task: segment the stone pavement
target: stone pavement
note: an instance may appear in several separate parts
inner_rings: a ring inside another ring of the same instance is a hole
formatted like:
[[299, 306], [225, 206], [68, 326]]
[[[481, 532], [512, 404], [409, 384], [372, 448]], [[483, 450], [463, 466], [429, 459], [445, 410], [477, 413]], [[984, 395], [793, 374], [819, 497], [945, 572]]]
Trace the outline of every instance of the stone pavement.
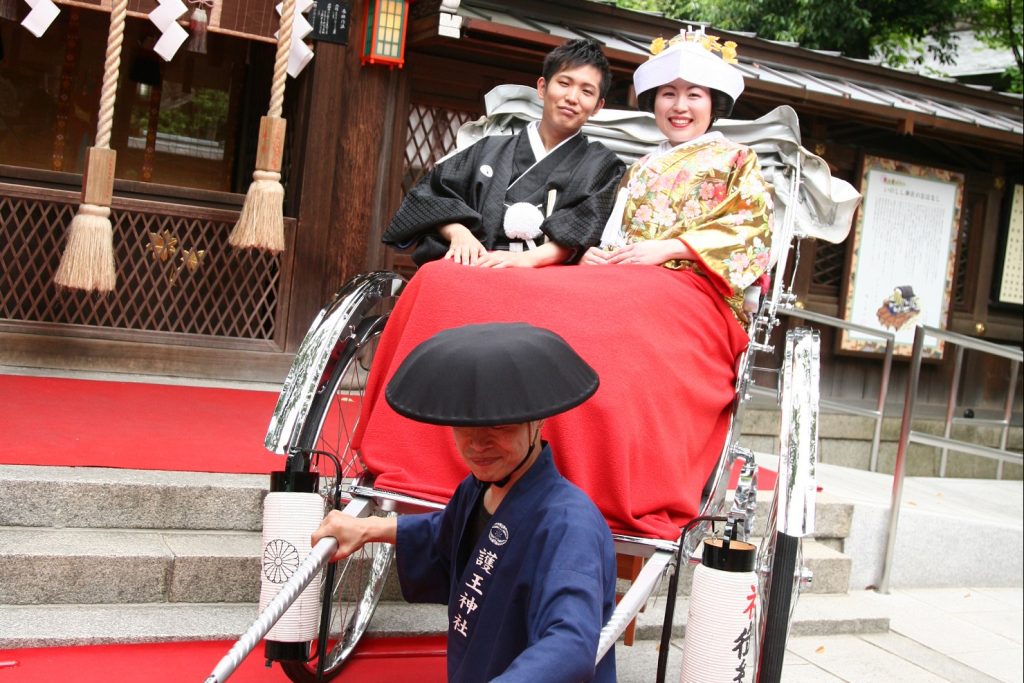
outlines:
[[[887, 595], [864, 589], [878, 584], [884, 554], [892, 476], [819, 463], [818, 478], [824, 492], [854, 506], [853, 523], [843, 551], [854, 558], [847, 602], [831, 596], [814, 610], [859, 611], [889, 619], [888, 631], [790, 636], [783, 676], [784, 683], [889, 682], [1024, 683], [1024, 574], [1021, 570], [1024, 487], [1020, 481], [1003, 481], [907, 477], [904, 487], [891, 592]], [[658, 640], [645, 640], [630, 648], [617, 645], [619, 683], [649, 683], [655, 679]], [[672, 641], [667, 682], [676, 683], [680, 674], [682, 639]], [[817, 596], [802, 596], [796, 615], [806, 610]]]
[[[875, 683], [889, 681], [904, 683], [938, 683], [944, 681], [959, 683], [1018, 683], [1024, 680], [1024, 636], [1024, 588], [957, 588], [894, 590], [891, 594], [876, 596], [890, 618], [890, 630], [886, 633], [868, 633], [857, 635], [815, 635], [790, 638], [783, 674], [783, 683]], [[649, 683], [655, 679], [658, 641], [644, 640], [629, 648], [619, 644], [616, 650], [619, 683]], [[682, 638], [672, 642], [667, 682], [679, 681], [682, 649]]]

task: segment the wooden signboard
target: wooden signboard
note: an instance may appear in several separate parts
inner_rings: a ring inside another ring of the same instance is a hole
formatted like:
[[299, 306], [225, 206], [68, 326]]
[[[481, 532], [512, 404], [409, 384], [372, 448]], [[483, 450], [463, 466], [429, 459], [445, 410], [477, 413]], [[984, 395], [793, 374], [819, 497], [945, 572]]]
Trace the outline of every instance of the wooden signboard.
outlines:
[[[945, 330], [950, 305], [964, 184], [962, 174], [866, 155], [864, 162], [860, 188], [864, 198], [855, 227], [850, 276], [844, 294], [844, 316], [847, 321], [896, 333], [895, 353], [899, 356], [910, 356], [916, 325], [924, 324]], [[883, 353], [886, 345], [876, 338], [844, 329], [840, 339], [840, 350], [874, 353]], [[942, 358], [942, 343], [928, 338], [923, 351], [925, 358]]]
[[1010, 197], [1008, 216], [1001, 241], [999, 277], [996, 282], [996, 303], [1013, 308], [1024, 306], [1024, 186], [1015, 183]]
[[315, 41], [323, 41], [347, 45], [351, 15], [351, 0], [316, 0], [313, 8], [310, 12], [310, 22], [314, 27], [309, 37]]

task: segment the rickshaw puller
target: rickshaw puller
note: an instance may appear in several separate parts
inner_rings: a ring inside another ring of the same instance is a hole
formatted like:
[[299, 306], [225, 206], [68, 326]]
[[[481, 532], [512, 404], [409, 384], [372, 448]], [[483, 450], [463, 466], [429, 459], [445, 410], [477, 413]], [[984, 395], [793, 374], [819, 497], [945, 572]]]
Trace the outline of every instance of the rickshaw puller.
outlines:
[[448, 680], [452, 682], [519, 681], [562, 683], [615, 681], [614, 650], [594, 667], [600, 630], [613, 613], [616, 571], [613, 541], [606, 522], [586, 494], [558, 473], [549, 446], [539, 438], [544, 419], [566, 411], [589, 398], [598, 389], [598, 375], [555, 333], [523, 323], [491, 323], [464, 326], [439, 332], [416, 347], [403, 362], [387, 386], [385, 397], [395, 412], [414, 420], [453, 428], [455, 446], [470, 470], [443, 511], [392, 518], [355, 518], [333, 510], [313, 536], [312, 543], [331, 535], [340, 543], [333, 560], [346, 557], [369, 542], [395, 543], [399, 580], [407, 601], [448, 604]]

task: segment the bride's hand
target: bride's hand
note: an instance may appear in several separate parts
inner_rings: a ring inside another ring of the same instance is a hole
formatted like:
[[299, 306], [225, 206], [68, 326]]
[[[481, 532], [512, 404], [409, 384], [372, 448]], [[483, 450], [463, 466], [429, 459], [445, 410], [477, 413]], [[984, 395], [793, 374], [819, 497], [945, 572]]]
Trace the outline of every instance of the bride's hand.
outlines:
[[611, 253], [607, 261], [611, 264], [650, 265], [660, 265], [672, 259], [685, 258], [686, 250], [680, 240], [672, 239], [670, 240], [651, 240], [635, 242], [620, 248]]
[[597, 247], [591, 247], [584, 253], [579, 262], [580, 265], [606, 265], [612, 252], [607, 252]]

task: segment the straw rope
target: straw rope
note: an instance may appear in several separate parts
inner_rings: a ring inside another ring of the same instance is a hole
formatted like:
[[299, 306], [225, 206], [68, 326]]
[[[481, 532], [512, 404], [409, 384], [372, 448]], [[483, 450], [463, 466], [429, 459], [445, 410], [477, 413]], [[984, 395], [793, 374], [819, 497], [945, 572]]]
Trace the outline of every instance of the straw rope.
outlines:
[[113, 0], [103, 74], [96, 136], [94, 144], [87, 153], [82, 192], [82, 202], [69, 227], [64, 251], [53, 281], [61, 287], [103, 292], [112, 291], [116, 284], [116, 268], [113, 251], [113, 228], [110, 219], [116, 152], [110, 148], [110, 143], [127, 11], [128, 0]]
[[256, 166], [239, 218], [228, 239], [230, 245], [241, 248], [257, 248], [277, 253], [285, 249], [283, 211], [284, 189], [280, 182], [280, 174], [286, 126], [282, 116], [284, 93], [287, 80], [287, 69], [291, 47], [296, 0], [284, 0], [278, 38], [268, 114], [261, 119], [260, 138], [257, 149]]
[[291, 47], [295, 7], [295, 0], [284, 0], [278, 38], [268, 116], [280, 118], [283, 108], [284, 91], [286, 86], [288, 60]]
[[117, 87], [122, 45], [127, 13], [128, 0], [115, 0], [111, 12], [111, 20], [106, 50], [104, 70], [101, 88], [99, 118], [96, 137], [94, 146], [109, 149]]

